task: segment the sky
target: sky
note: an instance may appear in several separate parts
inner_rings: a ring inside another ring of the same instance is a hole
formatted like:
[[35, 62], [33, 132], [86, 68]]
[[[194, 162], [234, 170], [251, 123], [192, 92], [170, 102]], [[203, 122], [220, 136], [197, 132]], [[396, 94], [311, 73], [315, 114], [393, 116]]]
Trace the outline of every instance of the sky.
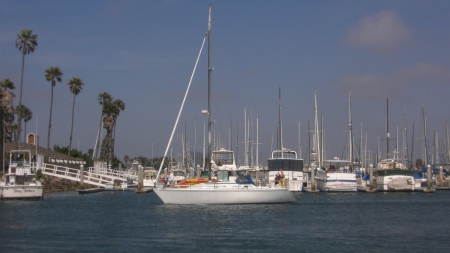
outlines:
[[[55, 85], [50, 145], [68, 146], [71, 122], [72, 94], [67, 83], [70, 78], [79, 77], [85, 84], [76, 98], [72, 146], [86, 153], [90, 148], [94, 148], [99, 127], [101, 108], [97, 100], [99, 93], [106, 92], [125, 103], [125, 109], [118, 118], [116, 127], [115, 154], [121, 160], [125, 156], [161, 157], [165, 152], [207, 29], [208, 7], [212, 2], [211, 54], [212, 68], [212, 131], [223, 147], [229, 149], [230, 137], [232, 149], [238, 153], [238, 161], [243, 162], [245, 110], [251, 124], [254, 153], [258, 148], [258, 164], [265, 164], [276, 144], [276, 134], [279, 116], [279, 89], [281, 94], [283, 146], [298, 152], [306, 159], [309, 145], [308, 128], [314, 130], [314, 90], [316, 90], [318, 117], [323, 119], [324, 138], [326, 159], [345, 158], [349, 127], [349, 94], [350, 90], [354, 141], [359, 151], [361, 132], [363, 136], [363, 152], [372, 158], [379, 148], [381, 153], [386, 153], [386, 111], [389, 117], [390, 151], [404, 148], [403, 134], [406, 127], [408, 151], [414, 153], [414, 159], [421, 158], [423, 125], [422, 102], [424, 106], [429, 150], [433, 151], [435, 132], [438, 136], [439, 152], [444, 152], [446, 137], [446, 123], [449, 119], [450, 66], [450, 1], [427, 1], [352, 1], [251, 1], [156, 0], [152, 1], [25, 1], [0, 1], [0, 80], [8, 78], [15, 83], [16, 105], [18, 101], [22, 57], [14, 42], [21, 29], [31, 29], [38, 37], [38, 45], [33, 53], [26, 55], [23, 88], [23, 104], [31, 109], [33, 117], [27, 124], [27, 133], [38, 132], [40, 145], [46, 147], [49, 120], [51, 83], [45, 80], [44, 71], [51, 66], [58, 66], [63, 73], [63, 81]], [[179, 159], [182, 151], [181, 136], [185, 135], [190, 150], [203, 151], [205, 114], [200, 113], [207, 108], [207, 49], [204, 45], [169, 153]]]

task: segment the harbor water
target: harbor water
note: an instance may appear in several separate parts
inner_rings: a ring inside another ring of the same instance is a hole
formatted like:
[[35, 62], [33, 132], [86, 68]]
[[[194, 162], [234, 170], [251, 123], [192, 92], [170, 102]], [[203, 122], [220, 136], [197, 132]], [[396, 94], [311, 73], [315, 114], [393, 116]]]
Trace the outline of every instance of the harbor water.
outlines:
[[75, 192], [47, 193], [43, 201], [0, 201], [0, 252], [314, 252], [448, 252], [450, 245], [450, 191], [439, 191], [429, 194], [415, 192], [409, 193], [295, 193], [296, 202], [291, 204], [227, 205], [164, 205], [154, 193], [138, 194], [132, 191], [116, 191], [80, 195]]

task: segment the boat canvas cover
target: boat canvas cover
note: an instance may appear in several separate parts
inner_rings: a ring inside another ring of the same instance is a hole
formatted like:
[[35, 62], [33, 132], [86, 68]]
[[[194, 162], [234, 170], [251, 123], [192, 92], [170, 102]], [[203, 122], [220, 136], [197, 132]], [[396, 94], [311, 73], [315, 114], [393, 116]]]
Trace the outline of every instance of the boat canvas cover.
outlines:
[[237, 182], [235, 183], [242, 184], [251, 184], [255, 185], [254, 181], [250, 178], [252, 177], [248, 175], [244, 176], [238, 176], [235, 181]]
[[365, 174], [362, 178], [363, 181], [369, 181], [370, 179], [370, 175], [369, 174]]

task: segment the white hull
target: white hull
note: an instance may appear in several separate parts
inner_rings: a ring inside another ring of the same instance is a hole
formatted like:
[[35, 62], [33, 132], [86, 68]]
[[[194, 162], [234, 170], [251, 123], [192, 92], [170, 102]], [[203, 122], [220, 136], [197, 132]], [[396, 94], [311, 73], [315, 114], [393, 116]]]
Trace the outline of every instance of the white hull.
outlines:
[[143, 186], [146, 187], [154, 187], [154, 186], [156, 182], [156, 180], [154, 179], [144, 179], [143, 182]]
[[356, 175], [353, 173], [327, 173], [321, 170], [316, 178], [316, 183], [317, 189], [321, 191], [332, 192], [353, 192], [357, 191], [357, 187], [358, 185], [356, 179]]
[[414, 191], [415, 187], [414, 177], [410, 176], [406, 176], [400, 175], [398, 176], [392, 175], [390, 176], [378, 177], [376, 186], [378, 191]]
[[[290, 191], [295, 192], [299, 192], [303, 191], [303, 172], [297, 171], [283, 171], [283, 172], [285, 176], [286, 184], [286, 188]], [[276, 171], [269, 171], [268, 180], [269, 178], [269, 184], [273, 187], [279, 187], [281, 188], [280, 184], [275, 185], [275, 176], [280, 172]]]
[[247, 185], [228, 183], [226, 184], [216, 183], [197, 184], [187, 188], [155, 188], [154, 191], [163, 202], [169, 204], [251, 204], [274, 203], [284, 203], [295, 202], [295, 198], [292, 192], [284, 188], [257, 187], [253, 185]]
[[1, 199], [43, 199], [43, 186], [41, 185], [16, 185], [12, 186], [1, 186], [0, 189], [1, 195]]

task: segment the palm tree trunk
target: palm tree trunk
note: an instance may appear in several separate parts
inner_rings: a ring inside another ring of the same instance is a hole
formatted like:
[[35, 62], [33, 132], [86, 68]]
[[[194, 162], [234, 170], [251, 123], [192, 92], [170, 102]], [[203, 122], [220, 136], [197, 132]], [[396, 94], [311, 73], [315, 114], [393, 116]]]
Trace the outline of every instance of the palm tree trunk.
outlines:
[[72, 115], [72, 120], [71, 129], [70, 136], [69, 145], [68, 152], [68, 156], [70, 156], [71, 147], [72, 141], [73, 128], [74, 116], [74, 110], [75, 100], [75, 96], [76, 96], [74, 92], [73, 94], [73, 98]]
[[[22, 94], [23, 80], [24, 68], [25, 52], [22, 52], [22, 61], [21, 78], [20, 88], [19, 103], [19, 108], [21, 108], [22, 102]], [[16, 141], [17, 149], [19, 149], [20, 136], [21, 122], [21, 110], [19, 110], [18, 115], [18, 122], [17, 135], [18, 137]]]
[[27, 143], [26, 136], [26, 126], [27, 122], [25, 120], [24, 123], [24, 143]]
[[[103, 111], [102, 111], [100, 119], [100, 123], [98, 132], [98, 136], [96, 146], [96, 150], [94, 150], [95, 158], [99, 157], [98, 152], [100, 141], [101, 136], [100, 136], [102, 125], [102, 123]], [[94, 161], [96, 160], [94, 159], [93, 159]]]
[[51, 90], [51, 98], [50, 113], [48, 129], [48, 133], [47, 146], [47, 159], [49, 159], [49, 150], [50, 136], [51, 124], [52, 112], [53, 96], [53, 85], [52, 83]]

